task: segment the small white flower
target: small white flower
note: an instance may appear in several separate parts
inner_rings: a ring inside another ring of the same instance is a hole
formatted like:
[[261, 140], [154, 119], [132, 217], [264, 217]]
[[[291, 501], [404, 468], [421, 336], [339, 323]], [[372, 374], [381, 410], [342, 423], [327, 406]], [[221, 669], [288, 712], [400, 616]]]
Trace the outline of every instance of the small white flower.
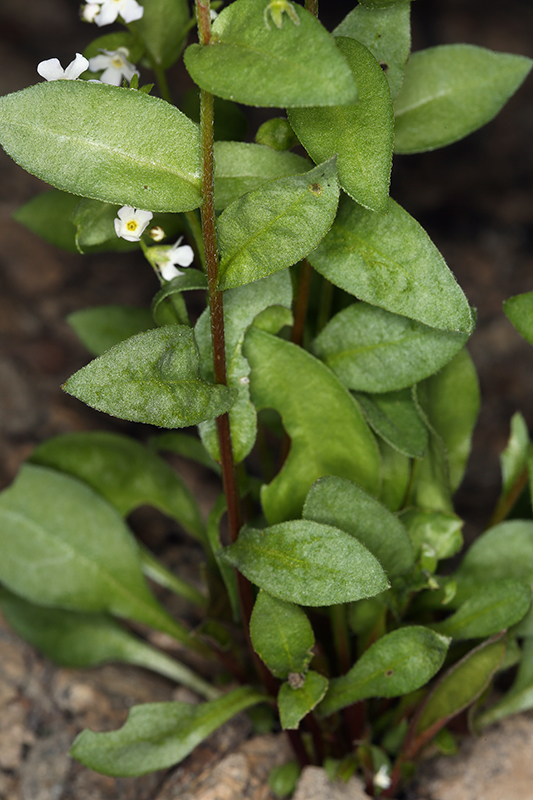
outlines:
[[100, 4], [93, 2], [81, 7], [81, 19], [86, 22], [93, 23], [96, 17], [100, 11]]
[[127, 60], [130, 51], [125, 47], [119, 47], [116, 51], [106, 50], [101, 50], [102, 54], [89, 59], [89, 68], [91, 72], [95, 72], [103, 70], [100, 80], [100, 82], [116, 86], [120, 86], [124, 77], [129, 84], [135, 74], [140, 75], [133, 65]]
[[107, 25], [115, 22], [119, 14], [125, 22], [129, 23], [139, 19], [143, 16], [144, 8], [135, 0], [97, 0], [97, 3], [100, 7], [99, 12], [93, 16], [93, 21], [99, 26]]
[[376, 788], [387, 789], [391, 786], [391, 779], [389, 776], [389, 770], [387, 764], [382, 764], [378, 771], [374, 776], [373, 784]]
[[182, 238], [181, 236], [172, 247], [166, 248], [157, 248], [157, 254], [154, 253], [154, 261], [158, 268], [163, 279], [168, 281], [184, 273], [176, 267], [178, 266], [186, 268], [190, 266], [194, 259], [194, 253], [192, 249], [189, 245], [181, 245]]
[[218, 14], [216, 10], [210, 9], [210, 20], [213, 22], [218, 16]]
[[164, 229], [160, 226], [154, 226], [148, 231], [148, 235], [156, 242], [162, 241], [166, 235]]
[[118, 210], [117, 215], [119, 217], [114, 220], [114, 225], [117, 236], [131, 242], [135, 242], [140, 240], [140, 238], [153, 216], [152, 212], [136, 209], [130, 206], [124, 206]]
[[38, 64], [37, 69], [38, 74], [47, 81], [64, 80], [77, 80], [81, 74], [89, 68], [89, 62], [85, 57], [77, 52], [75, 58], [64, 70], [58, 59], [54, 58], [43, 61]]

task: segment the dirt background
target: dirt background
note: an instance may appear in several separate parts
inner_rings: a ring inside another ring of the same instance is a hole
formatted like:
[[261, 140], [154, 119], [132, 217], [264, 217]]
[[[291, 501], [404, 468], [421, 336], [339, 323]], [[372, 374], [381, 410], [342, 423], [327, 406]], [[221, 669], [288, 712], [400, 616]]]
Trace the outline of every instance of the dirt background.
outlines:
[[[468, 346], [479, 372], [483, 400], [469, 471], [458, 495], [458, 508], [472, 533], [481, 529], [499, 493], [499, 455], [507, 439], [511, 414], [520, 409], [532, 428], [533, 349], [519, 337], [501, 311], [504, 298], [533, 289], [533, 196], [533, 80], [529, 79], [497, 118], [485, 128], [449, 148], [419, 156], [397, 157], [393, 171], [392, 196], [418, 219], [437, 244], [478, 313], [478, 326]], [[131, 799], [179, 797], [223, 800], [235, 797], [267, 798], [265, 765], [287, 757], [286, 747], [277, 739], [245, 740], [251, 726], [241, 719], [204, 747], [169, 779], [160, 775], [133, 782], [103, 778], [72, 763], [64, 753], [76, 731], [88, 725], [99, 729], [118, 727], [131, 704], [180, 696], [166, 681], [134, 669], [105, 668], [77, 673], [53, 668], [4, 628], [0, 631], [0, 800]], [[47, 187], [0, 155], [0, 487], [8, 485], [34, 446], [49, 436], [69, 431], [108, 428], [147, 437], [148, 428], [110, 420], [63, 394], [58, 387], [89, 358], [64, 319], [71, 311], [105, 303], [147, 305], [158, 286], [138, 255], [70, 255], [47, 245], [10, 219], [17, 207]], [[57, 55], [65, 66], [97, 33], [78, 21], [78, 4], [73, 0], [0, 0], [0, 95], [23, 88], [39, 80], [34, 67], [42, 60]], [[533, 7], [529, 0], [419, 0], [413, 4], [414, 48], [463, 41], [499, 50], [533, 56]], [[152, 540], [173, 564], [179, 562], [184, 542], [179, 531], [166, 520], [149, 516]], [[199, 494], [207, 512], [218, 488], [207, 474], [182, 462], [182, 473]], [[321, 17], [331, 29], [353, 4], [322, 0]], [[214, 765], [224, 753], [231, 789], [221, 789], [223, 782]], [[179, 92], [191, 85], [180, 67], [172, 72]], [[445, 800], [444, 790], [428, 790], [425, 796]], [[134, 524], [141, 529], [146, 518], [140, 512]], [[516, 797], [533, 797], [533, 789]]]

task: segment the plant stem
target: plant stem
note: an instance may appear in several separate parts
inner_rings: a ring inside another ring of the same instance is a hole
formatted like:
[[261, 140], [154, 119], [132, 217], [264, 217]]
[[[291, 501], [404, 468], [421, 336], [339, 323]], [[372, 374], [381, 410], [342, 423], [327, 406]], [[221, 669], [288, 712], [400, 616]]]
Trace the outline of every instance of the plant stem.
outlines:
[[508, 515], [518, 500], [523, 490], [527, 484], [528, 478], [528, 468], [526, 467], [521, 473], [505, 497], [501, 498], [497, 505], [495, 510], [488, 524], [488, 528], [495, 526], [504, 520]]

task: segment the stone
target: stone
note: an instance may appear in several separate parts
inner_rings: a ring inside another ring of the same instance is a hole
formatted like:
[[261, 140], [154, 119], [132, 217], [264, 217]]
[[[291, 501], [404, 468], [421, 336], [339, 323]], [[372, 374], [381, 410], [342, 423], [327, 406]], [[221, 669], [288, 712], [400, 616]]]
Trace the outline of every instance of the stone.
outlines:
[[368, 796], [365, 792], [363, 785], [359, 778], [352, 776], [348, 782], [337, 781], [332, 782], [324, 770], [314, 766], [309, 766], [304, 768], [300, 777], [292, 800], [368, 800]]

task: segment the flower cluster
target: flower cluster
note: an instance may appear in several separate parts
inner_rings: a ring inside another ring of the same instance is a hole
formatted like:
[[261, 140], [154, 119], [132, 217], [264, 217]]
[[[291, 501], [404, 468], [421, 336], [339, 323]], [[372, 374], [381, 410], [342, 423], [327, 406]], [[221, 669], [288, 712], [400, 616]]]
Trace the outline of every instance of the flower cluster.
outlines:
[[93, 22], [100, 26], [108, 25], [116, 21], [117, 17], [120, 15], [124, 22], [129, 23], [139, 19], [143, 16], [144, 8], [135, 0], [96, 0], [82, 7], [81, 18], [87, 22]]
[[101, 54], [89, 59], [89, 69], [93, 72], [103, 71], [100, 77], [100, 81], [104, 83], [117, 86], [121, 85], [124, 77], [129, 84], [134, 76], [139, 74], [134, 65], [128, 61], [129, 51], [126, 47], [120, 47], [114, 51], [102, 49]]

